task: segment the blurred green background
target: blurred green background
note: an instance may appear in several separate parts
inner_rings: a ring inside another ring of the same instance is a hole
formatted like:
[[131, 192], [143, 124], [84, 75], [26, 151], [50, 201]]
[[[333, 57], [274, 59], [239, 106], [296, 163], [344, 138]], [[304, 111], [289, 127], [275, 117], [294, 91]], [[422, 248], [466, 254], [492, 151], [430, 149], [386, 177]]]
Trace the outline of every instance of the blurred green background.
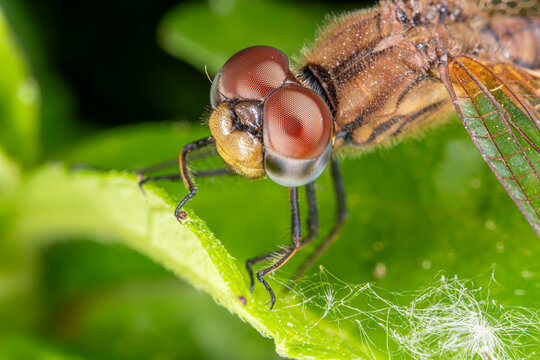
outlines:
[[[182, 144], [208, 133], [200, 123], [208, 109], [210, 83], [203, 71], [206, 64], [212, 76], [227, 58], [242, 47], [258, 44], [276, 45], [293, 57], [312, 36], [327, 12], [337, 13], [360, 6], [359, 2], [269, 1], [212, 0], [208, 2], [181, 2], [172, 0], [134, 1], [0, 0], [0, 5], [10, 29], [8, 35], [23, 56], [15, 62], [27, 65], [40, 90], [33, 108], [1, 113], [6, 118], [12, 115], [40, 124], [27, 132], [20, 130], [24, 145], [7, 135], [10, 121], [1, 122], [0, 139], [7, 156], [2, 169], [17, 169], [3, 174], [0, 198], [9, 199], [10, 192], [43, 164], [51, 161], [82, 162], [107, 168], [126, 169], [175, 158]], [[466, 279], [489, 276], [494, 269], [499, 286], [491, 290], [499, 304], [540, 309], [540, 251], [537, 237], [485, 165], [459, 122], [455, 121], [418, 139], [343, 162], [351, 216], [342, 236], [321, 262], [341, 279], [355, 283], [373, 282], [393, 292], [420, 289], [442, 273]], [[211, 298], [176, 279], [160, 265], [122, 245], [105, 244], [90, 238], [59, 237], [45, 241], [31, 257], [14, 258], [0, 253], [0, 359], [277, 359], [272, 342], [212, 302]], [[258, 182], [230, 178], [201, 181], [201, 194], [191, 204], [241, 265], [248, 258], [274, 249], [288, 237], [287, 192], [266, 180]], [[330, 226], [334, 210], [328, 175], [322, 176], [319, 186], [323, 234]], [[4, 241], [0, 249], [8, 249], [10, 223], [17, 221], [8, 199], [0, 204], [0, 235]], [[3, 296], [3, 287], [24, 286], [31, 283], [23, 301]], [[185, 191], [181, 185], [162, 185], [180, 198]], [[0, 70], [0, 87], [8, 88], [8, 72]], [[31, 269], [32, 279], [17, 275], [20, 269]], [[0, 107], [10, 109], [6, 94]], [[8, 58], [0, 58], [1, 69]], [[283, 273], [296, 269], [294, 264]]]

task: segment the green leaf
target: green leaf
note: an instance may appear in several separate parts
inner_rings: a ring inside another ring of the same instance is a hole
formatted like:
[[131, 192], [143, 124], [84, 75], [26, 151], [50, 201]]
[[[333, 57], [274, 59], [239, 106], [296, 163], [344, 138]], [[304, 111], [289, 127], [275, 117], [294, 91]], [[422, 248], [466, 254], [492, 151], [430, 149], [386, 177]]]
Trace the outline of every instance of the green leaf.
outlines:
[[[300, 318], [309, 315], [297, 309], [287, 313], [287, 317], [280, 316], [280, 312], [272, 312], [263, 304], [268, 300], [257, 291], [255, 297], [249, 293], [240, 267], [206, 226], [191, 210], [187, 210], [188, 218], [182, 227], [170, 213], [177, 202], [161, 190], [153, 186], [147, 187], [144, 195], [139, 188], [137, 178], [134, 174], [110, 172], [103, 174], [84, 172], [68, 173], [60, 166], [47, 166], [36, 173], [26, 185], [17, 203], [21, 216], [13, 231], [13, 237], [26, 246], [32, 246], [32, 242], [41, 239], [35, 246], [43, 246], [42, 239], [67, 238], [84, 236], [103, 241], [118, 241], [144, 254], [187, 281], [208, 293], [219, 303], [250, 323], [262, 333], [275, 339], [281, 353], [291, 356], [303, 356], [330, 357], [337, 354], [343, 358], [362, 356], [354, 342], [338, 344], [337, 337], [332, 346], [327, 337], [336, 337], [339, 332], [333, 325], [328, 324], [314, 330], [309, 337], [295, 331], [295, 327], [305, 328], [312, 323]], [[297, 313], [293, 327], [288, 325], [293, 313]], [[324, 339], [324, 346], [316, 344]], [[241, 297], [246, 299], [245, 305]]]
[[0, 144], [9, 155], [27, 164], [35, 161], [39, 151], [39, 143], [38, 139], [39, 133], [38, 117], [39, 99], [39, 89], [34, 79], [31, 75], [26, 62], [8, 26], [1, 8], [0, 9], [0, 129]]

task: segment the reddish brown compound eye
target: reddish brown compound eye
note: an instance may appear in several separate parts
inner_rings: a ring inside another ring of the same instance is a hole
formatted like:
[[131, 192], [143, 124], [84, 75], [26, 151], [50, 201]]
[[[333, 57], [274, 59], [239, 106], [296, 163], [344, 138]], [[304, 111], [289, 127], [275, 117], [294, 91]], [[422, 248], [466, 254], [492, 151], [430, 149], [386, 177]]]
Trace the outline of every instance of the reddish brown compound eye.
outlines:
[[[240, 51], [231, 57], [225, 64], [217, 75], [213, 85], [216, 91], [220, 93], [227, 98], [234, 99], [245, 99], [262, 100], [279, 87], [286, 79], [289, 69], [288, 60], [285, 54], [279, 50], [275, 48], [267, 46], [253, 46]], [[213, 95], [211, 95], [212, 103], [216, 102]]]
[[264, 129], [263, 133], [265, 147], [270, 148], [278, 154], [287, 157], [295, 159], [312, 159], [318, 157], [327, 147], [331, 138], [333, 124], [330, 110], [321, 97], [311, 90], [300, 86], [290, 85], [282, 88], [271, 95], [264, 103], [263, 112]]
[[333, 119], [327, 104], [313, 91], [303, 87], [294, 85], [284, 86], [273, 93], [266, 99], [263, 108], [264, 165], [266, 174], [275, 182], [284, 186], [293, 187], [302, 186], [314, 181], [324, 170], [330, 158], [332, 146]]

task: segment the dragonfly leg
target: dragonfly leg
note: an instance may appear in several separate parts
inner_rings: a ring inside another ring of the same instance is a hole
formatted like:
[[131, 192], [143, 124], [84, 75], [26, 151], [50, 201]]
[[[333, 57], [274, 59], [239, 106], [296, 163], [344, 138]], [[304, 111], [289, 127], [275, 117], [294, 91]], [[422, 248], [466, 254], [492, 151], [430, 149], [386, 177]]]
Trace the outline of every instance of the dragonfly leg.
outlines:
[[[313, 182], [306, 185], [306, 194], [308, 206], [308, 232], [307, 236], [302, 238], [299, 247], [301, 248], [312, 240], [317, 236], [319, 223], [318, 222], [318, 215], [316, 198], [315, 187], [315, 183]], [[259, 257], [253, 258], [246, 261], [246, 266], [250, 279], [250, 284], [249, 289], [252, 293], [254, 286], [254, 276], [252, 268], [253, 265], [285, 254], [288, 251], [286, 249], [282, 250], [274, 251], [268, 254], [263, 255]]]
[[178, 174], [169, 174], [165, 175], [161, 175], [148, 177], [142, 178], [139, 182], [139, 187], [144, 194], [144, 190], [143, 185], [149, 182], [157, 181], [162, 180], [181, 180], [181, 176]]
[[130, 169], [130, 171], [134, 172], [138, 174], [143, 175], [162, 170], [170, 168], [177, 166], [178, 162], [177, 158], [175, 158], [175, 159], [163, 161], [159, 163]]
[[338, 237], [347, 218], [346, 200], [345, 189], [338, 159], [335, 157], [331, 157], [331, 175], [333, 182], [336, 201], [336, 217], [333, 229], [331, 231], [310, 256], [303, 263], [296, 272], [294, 278], [299, 278], [306, 272], [333, 243]]
[[[237, 175], [231, 169], [225, 167], [221, 168], [211, 169], [193, 172], [193, 178], [210, 177], [216, 176]], [[145, 183], [155, 181], [171, 181], [182, 180], [181, 174], [166, 174], [164, 175], [160, 175], [142, 178], [139, 182], [139, 186], [142, 188]]]
[[253, 292], [255, 283], [254, 274], [252, 268], [253, 265], [276, 257], [281, 255], [285, 253], [285, 250], [278, 250], [258, 257], [249, 259], [247, 260], [245, 265], [249, 275], [250, 279], [249, 292]]
[[182, 179], [189, 192], [177, 206], [175, 209], [175, 216], [179, 222], [182, 220], [180, 210], [184, 205], [184, 204], [195, 196], [197, 189], [192, 179], [193, 176], [189, 173], [187, 158], [188, 154], [214, 143], [214, 138], [211, 136], [187, 144], [183, 147], [179, 157], [180, 175], [164, 175], [146, 178], [140, 181], [141, 186], [148, 181], [157, 180], [169, 180]]
[[105, 167], [93, 165], [82, 162], [74, 162], [76, 163], [72, 163], [69, 167], [69, 171], [93, 170], [96, 171], [106, 171], [111, 169]]
[[298, 187], [293, 187], [289, 189], [291, 212], [291, 236], [292, 244], [288, 247], [277, 261], [269, 267], [258, 271], [257, 274], [257, 278], [264, 286], [269, 293], [272, 300], [266, 305], [270, 305], [270, 309], [272, 309], [276, 300], [275, 295], [271, 287], [263, 277], [278, 269], [290, 259], [299, 248], [301, 241], [301, 227], [298, 203]]
[[306, 185], [306, 194], [308, 206], [308, 232], [307, 237], [303, 237], [300, 244], [300, 249], [305, 245], [311, 241], [317, 236], [319, 228], [318, 214], [316, 197], [315, 188], [315, 181]]

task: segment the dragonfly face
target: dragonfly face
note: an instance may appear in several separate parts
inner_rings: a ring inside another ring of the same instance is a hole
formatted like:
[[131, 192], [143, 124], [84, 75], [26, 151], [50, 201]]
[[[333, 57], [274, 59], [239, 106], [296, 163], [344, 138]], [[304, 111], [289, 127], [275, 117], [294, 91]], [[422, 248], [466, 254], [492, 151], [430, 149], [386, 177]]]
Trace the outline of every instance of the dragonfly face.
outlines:
[[231, 57], [216, 76], [212, 87], [211, 102], [214, 109], [210, 117], [209, 126], [216, 143], [219, 154], [236, 172], [250, 178], [257, 178], [266, 174], [277, 183], [286, 186], [303, 186], [315, 180], [323, 171], [329, 159], [332, 147], [332, 133], [333, 125], [332, 116], [327, 105], [321, 97], [313, 91], [301, 85], [290, 71], [287, 57], [279, 50], [266, 46], [255, 46], [243, 50]]

